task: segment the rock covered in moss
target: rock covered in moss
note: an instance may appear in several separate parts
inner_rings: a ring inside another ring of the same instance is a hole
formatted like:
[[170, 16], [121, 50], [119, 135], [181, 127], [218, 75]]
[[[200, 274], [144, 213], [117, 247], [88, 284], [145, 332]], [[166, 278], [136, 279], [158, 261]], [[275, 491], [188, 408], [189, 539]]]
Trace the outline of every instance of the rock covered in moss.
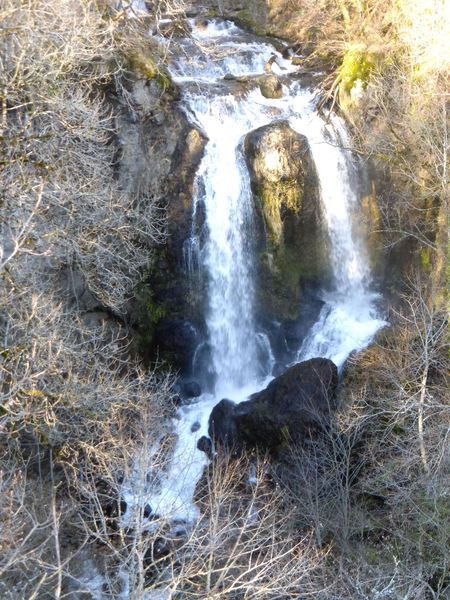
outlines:
[[278, 99], [283, 97], [283, 93], [282, 84], [278, 77], [272, 74], [268, 74], [263, 76], [259, 78], [259, 85], [261, 93], [265, 98], [272, 99]]
[[257, 199], [256, 211], [260, 219], [259, 261], [260, 291], [260, 310], [278, 319], [297, 319], [304, 285], [320, 285], [328, 277], [330, 268], [327, 252], [327, 239], [322, 223], [318, 178], [307, 138], [293, 130], [287, 121], [278, 121], [254, 130], [247, 135], [244, 142], [245, 155], [250, 175], [252, 189]]

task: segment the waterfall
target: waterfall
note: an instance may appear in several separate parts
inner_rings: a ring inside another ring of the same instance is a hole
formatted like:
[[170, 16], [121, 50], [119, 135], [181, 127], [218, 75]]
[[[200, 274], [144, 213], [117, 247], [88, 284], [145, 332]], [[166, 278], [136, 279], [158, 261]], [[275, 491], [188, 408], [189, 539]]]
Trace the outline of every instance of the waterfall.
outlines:
[[353, 216], [358, 212], [358, 200], [352, 175], [355, 168], [351, 154], [348, 148], [350, 144], [342, 120], [332, 115], [329, 124], [325, 124], [319, 116], [312, 111], [307, 119], [293, 118], [293, 125], [299, 127], [309, 139], [314, 160], [319, 178], [323, 211], [331, 243], [331, 261], [333, 269], [333, 278], [332, 289], [324, 292], [323, 298], [325, 302], [317, 322], [303, 342], [297, 357], [298, 361], [318, 356], [331, 358], [340, 368], [351, 352], [365, 347], [385, 322], [380, 316], [377, 304], [380, 297], [372, 291], [369, 261], [363, 239], [357, 235], [352, 226]]
[[254, 298], [250, 236], [252, 221], [252, 207], [250, 185], [244, 161], [238, 149], [239, 141], [246, 126], [245, 118], [235, 118], [238, 113], [234, 96], [227, 95], [205, 101], [204, 96], [188, 98], [189, 105], [209, 139], [198, 177], [202, 184], [195, 187], [201, 191], [202, 198], [195, 200], [204, 202], [206, 210], [207, 241], [204, 250], [204, 267], [208, 276], [209, 308], [206, 317], [214, 372], [216, 376], [216, 395], [226, 394], [230, 387], [239, 388], [256, 379], [257, 367], [256, 334], [252, 311]]
[[[377, 297], [371, 290], [370, 270], [363, 242], [353, 231], [352, 220], [358, 209], [358, 201], [352, 182], [353, 163], [342, 121], [334, 116], [327, 124], [317, 112], [314, 93], [287, 76], [296, 69], [269, 44], [259, 42], [229, 22], [212, 21], [205, 27], [199, 28], [193, 23], [193, 37], [184, 39], [171, 65], [171, 74], [183, 91], [182, 104], [187, 114], [206, 134], [208, 143], [196, 177], [194, 211], [202, 203], [205, 209], [206, 241], [201, 249], [195, 226], [185, 248], [187, 275], [200, 268], [207, 280], [207, 311], [205, 318], [209, 337], [201, 348], [210, 347], [212, 369], [216, 379], [214, 393], [206, 393], [194, 404], [180, 408], [173, 425], [177, 440], [170, 467], [160, 475], [157, 488], [148, 488], [144, 498], [155, 513], [183, 520], [195, 519], [199, 514], [193, 499], [196, 484], [209, 460], [197, 448], [197, 440], [208, 432], [208, 418], [213, 407], [224, 396], [240, 402], [270, 381], [274, 358], [267, 336], [257, 328], [254, 312], [255, 288], [253, 257], [253, 205], [248, 174], [241, 150], [243, 138], [248, 132], [277, 120], [289, 120], [291, 127], [308, 138], [319, 179], [324, 219], [329, 233], [333, 282], [323, 293], [324, 304], [318, 320], [298, 350], [298, 361], [315, 356], [331, 357], [340, 367], [351, 351], [364, 348], [383, 324], [377, 309]], [[278, 57], [272, 68], [285, 75], [282, 99], [265, 99], [257, 86], [243, 92], [232, 82], [233, 76], [251, 76], [263, 73], [266, 63], [274, 53]], [[137, 502], [130, 490], [125, 498], [131, 506]]]

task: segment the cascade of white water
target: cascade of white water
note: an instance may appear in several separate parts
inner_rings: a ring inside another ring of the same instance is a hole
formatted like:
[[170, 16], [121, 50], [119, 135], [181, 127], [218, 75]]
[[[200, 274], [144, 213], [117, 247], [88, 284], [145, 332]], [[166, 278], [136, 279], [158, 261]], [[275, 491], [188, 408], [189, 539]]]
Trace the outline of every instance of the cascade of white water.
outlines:
[[[327, 126], [316, 110], [313, 93], [292, 81], [281, 99], [265, 99], [257, 87], [243, 94], [222, 78], [228, 74], [240, 76], [261, 73], [272, 54], [276, 54], [278, 65], [272, 66], [286, 74], [295, 69], [289, 61], [284, 61], [271, 45], [246, 37], [234, 24], [213, 22], [203, 29], [194, 26], [192, 38], [184, 40], [184, 52], [179, 52], [171, 67], [173, 77], [183, 88], [183, 102], [187, 113], [205, 132], [209, 140], [197, 175], [195, 207], [204, 202], [207, 238], [201, 253], [193, 231], [189, 268], [203, 268], [208, 282], [208, 308], [206, 318], [216, 386], [214, 394], [204, 394], [197, 403], [181, 408], [172, 424], [178, 438], [170, 467], [158, 477], [158, 486], [147, 490], [143, 496], [154, 512], [186, 520], [196, 518], [198, 511], [192, 500], [196, 484], [207, 461], [206, 455], [196, 449], [197, 440], [208, 432], [208, 419], [212, 408], [224, 395], [238, 402], [264, 386], [264, 376], [268, 380], [274, 359], [267, 337], [255, 329], [254, 308], [255, 282], [253, 277], [251, 243], [252, 221], [252, 201], [247, 170], [240, 150], [243, 138], [250, 131], [278, 119], [288, 119], [293, 128], [308, 138], [319, 178], [324, 217], [329, 233], [334, 280], [332, 288], [324, 293], [324, 308], [299, 352], [298, 360], [314, 356], [328, 356], [340, 366], [351, 351], [365, 347], [383, 323], [376, 310], [376, 296], [370, 292], [370, 274], [363, 244], [353, 231], [352, 220], [358, 201], [351, 184], [351, 156], [341, 146], [347, 144], [344, 127], [339, 119], [333, 118]], [[125, 499], [132, 505], [142, 501], [142, 494], [138, 501], [130, 491]]]
[[352, 351], [363, 348], [370, 342], [374, 335], [386, 322], [381, 318], [377, 304], [380, 297], [371, 290], [371, 282], [369, 261], [363, 240], [352, 227], [353, 218], [358, 212], [358, 199], [352, 179], [353, 159], [348, 148], [350, 144], [342, 120], [332, 115], [327, 125], [317, 114], [313, 111], [307, 116], [292, 118], [292, 125], [298, 128], [308, 137], [320, 184], [323, 213], [330, 239], [330, 257], [333, 270], [333, 287], [322, 295], [325, 302], [317, 322], [303, 342], [298, 354], [298, 361], [318, 356], [330, 358], [340, 367]]
[[244, 119], [239, 118], [234, 97], [228, 95], [205, 100], [202, 96], [188, 98], [189, 106], [209, 138], [199, 175], [202, 180], [203, 200], [206, 210], [206, 223], [208, 234], [204, 255], [204, 267], [208, 276], [209, 308], [206, 316], [214, 371], [217, 378], [216, 394], [226, 394], [230, 387], [239, 388], [257, 377], [256, 335], [252, 312], [254, 293], [251, 272], [251, 261], [252, 253], [248, 243], [252, 220], [251, 192], [245, 165], [237, 150], [238, 145], [247, 124]]

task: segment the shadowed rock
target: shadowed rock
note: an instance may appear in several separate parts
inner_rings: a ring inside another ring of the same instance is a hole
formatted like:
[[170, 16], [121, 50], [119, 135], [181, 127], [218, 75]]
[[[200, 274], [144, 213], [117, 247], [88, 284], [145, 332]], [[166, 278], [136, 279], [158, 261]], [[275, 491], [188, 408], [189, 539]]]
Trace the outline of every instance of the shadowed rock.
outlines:
[[338, 383], [338, 375], [337, 368], [331, 360], [322, 358], [314, 358], [293, 366], [271, 382], [267, 388], [251, 396], [248, 401], [236, 404], [228, 400], [223, 400], [216, 405], [211, 414], [209, 424], [209, 434], [216, 444], [240, 451], [244, 447], [257, 447], [273, 450], [288, 441], [296, 441], [300, 442], [313, 432], [325, 427], [336, 408], [336, 391]]

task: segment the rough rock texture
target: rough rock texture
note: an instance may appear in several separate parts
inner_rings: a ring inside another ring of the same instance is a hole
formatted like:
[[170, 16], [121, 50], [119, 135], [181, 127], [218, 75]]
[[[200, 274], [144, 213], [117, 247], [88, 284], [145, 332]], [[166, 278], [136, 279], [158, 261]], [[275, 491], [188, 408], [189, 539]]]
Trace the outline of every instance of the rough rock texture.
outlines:
[[206, 15], [213, 16], [222, 16], [233, 19], [242, 27], [259, 35], [264, 35], [267, 31], [269, 11], [265, 3], [260, 0], [210, 0], [206, 1], [192, 0], [185, 3], [188, 16]]
[[[123, 189], [139, 198], [146, 197], [154, 204], [161, 207], [161, 219], [166, 214], [167, 240], [157, 249], [153, 266], [146, 279], [136, 290], [136, 297], [128, 308], [129, 321], [136, 334], [140, 351], [149, 358], [157, 352], [160, 360], [166, 359], [183, 371], [189, 368], [187, 356], [192, 356], [193, 331], [195, 327], [189, 323], [193, 312], [199, 312], [201, 308], [198, 298], [191, 299], [182, 263], [184, 241], [188, 238], [192, 223], [192, 191], [195, 174], [201, 159], [206, 142], [204, 134], [189, 121], [177, 103], [178, 91], [172, 83], [151, 76], [149, 69], [144, 69], [140, 62], [127, 82], [131, 107], [123, 107], [117, 116], [119, 150], [117, 162], [118, 177]], [[199, 210], [198, 219], [203, 217]], [[180, 326], [181, 317], [185, 322]]]
[[251, 179], [252, 190], [258, 199], [257, 208], [260, 217], [259, 242], [260, 310], [280, 320], [297, 318], [304, 286], [322, 284], [329, 275], [330, 266], [327, 254], [327, 238], [322, 224], [318, 180], [306, 137], [292, 130], [287, 121], [278, 121], [250, 132], [245, 139], [244, 148]]
[[325, 427], [336, 407], [336, 393], [338, 382], [337, 368], [331, 360], [322, 358], [315, 358], [295, 365], [271, 382], [267, 388], [251, 396], [249, 400], [238, 404], [226, 399], [216, 405], [211, 414], [209, 424], [209, 434], [217, 444], [240, 451], [244, 446], [275, 450], [288, 441], [302, 441], [312, 432]]
[[190, 373], [192, 357], [200, 339], [199, 333], [193, 324], [186, 320], [178, 319], [173, 319], [167, 320], [163, 319], [156, 329], [152, 344], [158, 347], [160, 356], [165, 359], [172, 365], [180, 369], [182, 373]]
[[272, 99], [277, 99], [282, 98], [283, 94], [282, 83], [276, 75], [269, 74], [264, 76], [260, 77], [259, 82], [259, 86], [262, 94], [265, 98]]

